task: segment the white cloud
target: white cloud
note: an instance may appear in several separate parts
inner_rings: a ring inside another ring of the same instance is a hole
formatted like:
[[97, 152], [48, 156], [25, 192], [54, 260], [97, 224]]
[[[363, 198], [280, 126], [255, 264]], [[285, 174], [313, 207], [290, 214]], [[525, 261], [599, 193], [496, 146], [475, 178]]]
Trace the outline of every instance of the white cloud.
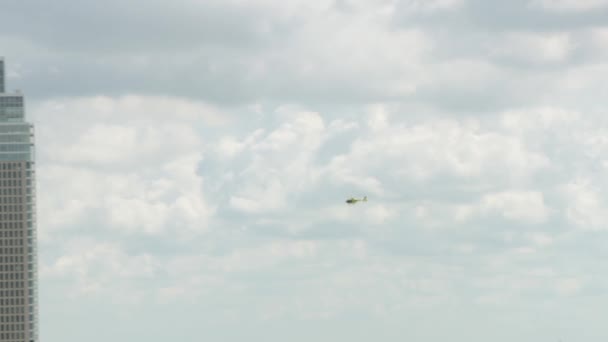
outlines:
[[566, 203], [565, 216], [569, 222], [582, 229], [589, 230], [601, 230], [606, 229], [606, 224], [608, 221], [608, 214], [606, 214], [606, 204], [600, 194], [593, 186], [589, 180], [580, 179], [572, 182], [561, 187], [561, 191]]
[[159, 97], [125, 96], [120, 98], [98, 97], [54, 100], [41, 103], [32, 109], [33, 120], [38, 123], [37, 138], [39, 142], [39, 160], [67, 163], [92, 163], [102, 167], [110, 164], [147, 166], [157, 164], [160, 158], [165, 161], [174, 156], [176, 151], [202, 152], [203, 140], [197, 129], [203, 126], [220, 127], [227, 122], [229, 116], [219, 114], [217, 110], [207, 105], [179, 99]]
[[143, 279], [152, 279], [159, 270], [160, 265], [154, 257], [148, 254], [130, 255], [124, 252], [118, 244], [97, 242], [85, 239], [72, 239], [66, 245], [66, 253], [50, 263], [46, 261], [41, 267], [41, 278], [51, 280], [58, 277], [66, 277], [74, 281], [72, 292], [74, 297], [103, 294], [108, 295], [112, 298], [122, 298], [126, 300], [131, 300], [135, 297], [141, 297], [142, 293], [131, 291], [124, 293], [122, 286], [124, 281]]
[[365, 209], [367, 215], [372, 222], [376, 224], [380, 224], [384, 223], [388, 220], [396, 216], [394, 212], [385, 206], [381, 205], [373, 205]]
[[389, 122], [389, 117], [390, 115], [386, 108], [382, 106], [375, 106], [371, 108], [369, 117], [368, 118], [367, 124], [372, 131], [377, 132], [382, 131], [388, 129], [390, 125]]
[[603, 56], [608, 52], [608, 27], [597, 27], [589, 30], [587, 34], [588, 34], [590, 40], [590, 44], [595, 54]]
[[553, 244], [555, 239], [549, 234], [545, 233], [536, 232], [532, 232], [527, 234], [526, 233], [526, 237], [534, 243], [535, 245], [543, 247], [545, 246], [549, 246]]
[[222, 152], [226, 151], [227, 139], [221, 139], [213, 154], [219, 157], [219, 162], [228, 162], [229, 169], [223, 170], [222, 174], [234, 174], [236, 177], [226, 181], [233, 181], [241, 184], [235, 192], [230, 195], [229, 203], [233, 208], [246, 212], [254, 212], [275, 211], [286, 207], [290, 193], [297, 193], [306, 189], [318, 180], [319, 173], [313, 166], [314, 158], [318, 149], [326, 138], [326, 129], [324, 121], [318, 113], [299, 111], [292, 112], [291, 109], [279, 109], [279, 116], [284, 119], [284, 123], [274, 130], [267, 133], [257, 130], [240, 141], [232, 140], [234, 154], [245, 154], [250, 162], [239, 169], [230, 169], [230, 157], [222, 156]]
[[[126, 232], [139, 232], [149, 234], [161, 234], [170, 229], [188, 233], [204, 232], [214, 209], [204, 199], [202, 178], [197, 173], [198, 164], [202, 160], [205, 146], [197, 129], [202, 124], [221, 125], [214, 112], [204, 105], [199, 106], [182, 101], [162, 98], [142, 98], [133, 96], [119, 99], [99, 98], [56, 101], [40, 104], [33, 112], [43, 122], [37, 138], [40, 159], [40, 187], [44, 190], [39, 197], [41, 211], [40, 216], [50, 230], [73, 228], [91, 221]], [[53, 235], [42, 232], [41, 237], [50, 239]], [[48, 109], [54, 120], [43, 116]], [[66, 183], [57, 183], [60, 178]]]
[[[190, 168], [191, 176], [180, 179], [178, 173], [167, 171], [154, 174], [138, 173], [124, 174], [93, 171], [76, 167], [65, 167], [61, 166], [41, 168], [39, 172], [45, 176], [40, 178], [41, 188], [46, 191], [39, 196], [40, 208], [40, 219], [45, 222], [45, 229], [41, 233], [41, 237], [52, 239], [54, 231], [74, 228], [80, 225], [103, 224], [105, 228], [134, 233], [160, 234], [169, 231], [187, 233], [200, 233], [208, 229], [208, 221], [214, 212], [212, 206], [206, 202], [203, 191], [202, 180], [195, 172], [197, 158], [192, 162], [183, 162], [179, 167]], [[61, 190], [54, 190], [54, 196], [44, 195], [47, 191], [55, 188], [57, 179], [70, 179], [69, 186], [63, 186]]]
[[506, 191], [506, 192], [484, 195], [481, 201], [479, 209], [484, 213], [495, 212], [508, 219], [518, 220], [527, 223], [538, 224], [546, 221], [550, 214], [550, 209], [546, 206], [542, 193], [531, 191]]
[[[367, 191], [382, 193], [381, 183], [370, 175], [379, 174], [390, 177], [397, 177], [406, 181], [428, 181], [440, 176], [447, 175], [469, 179], [475, 177], [482, 179], [491, 175], [504, 178], [523, 179], [548, 165], [548, 159], [541, 154], [528, 150], [521, 140], [516, 137], [481, 129], [478, 123], [473, 122], [467, 123], [455, 120], [437, 120], [431, 119], [422, 123], [409, 125], [399, 121], [389, 122], [382, 114], [372, 114], [372, 133], [354, 141], [348, 154], [335, 156], [328, 167], [329, 174], [338, 181], [357, 183], [361, 186], [366, 186]], [[510, 169], [510, 173], [502, 173], [506, 169]]]
[[558, 280], [555, 286], [556, 291], [561, 295], [566, 295], [568, 296], [575, 295], [581, 291], [584, 286], [584, 282], [580, 279], [574, 278], [563, 278]]
[[163, 203], [157, 203], [146, 201], [141, 199], [125, 198], [116, 198], [110, 197], [107, 201], [106, 207], [108, 211], [111, 225], [129, 231], [140, 231], [146, 233], [159, 233], [163, 228], [167, 222], [168, 216], [168, 207]]
[[[291, 90], [283, 87], [284, 82], [290, 82], [295, 91], [315, 97], [339, 98], [343, 96], [354, 99], [360, 96], [400, 96], [410, 94], [415, 90], [417, 85], [425, 76], [419, 72], [425, 57], [433, 50], [434, 44], [431, 36], [419, 29], [405, 29], [395, 30], [387, 29], [390, 23], [391, 5], [387, 6], [388, 10], [377, 11], [378, 6], [366, 4], [361, 11], [344, 13], [324, 10], [307, 12], [306, 19], [301, 21], [291, 38], [281, 50], [272, 50], [253, 58], [249, 64], [254, 66], [248, 73], [251, 78], [270, 85], [269, 89], [273, 89], [277, 92], [291, 94]], [[275, 80], [259, 79], [266, 74], [271, 70], [279, 77]], [[335, 89], [336, 94], [328, 94], [329, 89]], [[407, 75], [407, 77], [395, 77], [398, 75]]]
[[199, 136], [189, 127], [183, 124], [168, 124], [160, 126], [154, 125], [138, 125], [139, 127], [124, 125], [108, 125], [100, 123], [94, 125], [82, 134], [79, 140], [64, 149], [55, 157], [60, 161], [70, 163], [85, 162], [100, 165], [132, 163], [136, 162], [140, 163], [152, 159], [157, 160], [158, 157], [166, 158], [175, 149], [193, 148], [202, 146]]
[[397, 2], [402, 10], [404, 10], [407, 12], [418, 13], [423, 12], [421, 13], [447, 10], [452, 10], [457, 9], [466, 3], [466, 0], [431, 0], [427, 1], [423, 0], [407, 0], [405, 1]]
[[[565, 111], [553, 108], [511, 111], [501, 116], [502, 126], [475, 119], [421, 119], [408, 124], [387, 107], [374, 106], [368, 117], [349, 121], [343, 119], [326, 123], [319, 114], [292, 108], [280, 108], [274, 115], [279, 121], [274, 128], [256, 129], [238, 136], [219, 137], [211, 155], [215, 157], [205, 163], [215, 163], [216, 170], [208, 181], [216, 185], [213, 189], [216, 198], [223, 198], [218, 206], [220, 210], [231, 208], [245, 214], [268, 218], [284, 232], [301, 233], [327, 220], [345, 223], [363, 223], [385, 225], [399, 217], [416, 217], [423, 227], [445, 227], [455, 217], [458, 224], [464, 224], [472, 219], [498, 218], [536, 225], [546, 223], [553, 210], [546, 204], [543, 192], [525, 189], [534, 178], [553, 166], [549, 158], [534, 145], [528, 145], [528, 137], [540, 129], [567, 124], [576, 117]], [[336, 153], [328, 160], [316, 159], [317, 154], [331, 147], [332, 139], [340, 136], [351, 139], [341, 153]], [[344, 197], [369, 195], [370, 201], [356, 210], [343, 206]], [[473, 194], [475, 200], [457, 203], [432, 197], [438, 192], [469, 196]], [[337, 203], [326, 203], [321, 193], [331, 193], [334, 189], [344, 192], [336, 197]], [[276, 221], [288, 213], [300, 212], [287, 222]], [[428, 201], [424, 184], [429, 185], [432, 200]], [[312, 203], [302, 204], [304, 196], [311, 196]], [[326, 207], [322, 210], [315, 209], [315, 201]], [[356, 134], [341, 136], [356, 129]]]
[[576, 47], [570, 33], [540, 33], [518, 32], [516, 33], [509, 33], [505, 35], [503, 39], [493, 43], [492, 54], [532, 63], [556, 63], [566, 61], [574, 51]]
[[515, 132], [530, 132], [533, 134], [537, 134], [539, 130], [544, 130], [568, 127], [576, 123], [581, 118], [580, 113], [555, 107], [542, 107], [538, 108], [530, 108], [510, 110], [503, 113], [501, 120], [504, 127], [510, 131]]
[[400, 208], [384, 204], [373, 203], [379, 200], [375, 198], [371, 198], [369, 203], [361, 203], [356, 205], [360, 207], [345, 206], [341, 203], [327, 207], [322, 210], [318, 210], [310, 213], [311, 217], [308, 222], [316, 223], [318, 221], [322, 222], [328, 219], [335, 222], [339, 222], [351, 224], [369, 224], [372, 231], [382, 226], [388, 222], [398, 217], [398, 212]]
[[565, 12], [570, 11], [588, 11], [597, 10], [608, 6], [608, 1], [604, 0], [532, 0], [531, 2], [532, 6], [538, 6], [544, 9], [551, 11]]
[[230, 203], [235, 209], [250, 213], [262, 212], [270, 210], [277, 210], [285, 208], [287, 204], [287, 191], [283, 185], [276, 179], [272, 179], [272, 176], [261, 184], [253, 186], [250, 186], [246, 188], [230, 198]]

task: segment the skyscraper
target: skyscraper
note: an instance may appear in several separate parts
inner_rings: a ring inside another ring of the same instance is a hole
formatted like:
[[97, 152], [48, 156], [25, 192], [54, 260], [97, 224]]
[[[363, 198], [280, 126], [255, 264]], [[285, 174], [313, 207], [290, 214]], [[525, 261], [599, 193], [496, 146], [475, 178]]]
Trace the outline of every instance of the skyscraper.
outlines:
[[5, 61], [0, 56], [0, 341], [15, 342], [38, 342], [37, 305], [37, 268], [36, 233], [34, 135], [33, 125], [25, 121], [24, 98], [19, 92], [7, 93], [5, 87]]

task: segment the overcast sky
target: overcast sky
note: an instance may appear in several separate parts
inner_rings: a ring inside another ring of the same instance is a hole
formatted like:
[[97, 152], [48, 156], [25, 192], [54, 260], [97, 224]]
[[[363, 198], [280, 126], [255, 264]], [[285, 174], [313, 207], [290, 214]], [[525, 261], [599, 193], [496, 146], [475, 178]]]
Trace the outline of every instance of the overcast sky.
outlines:
[[[282, 341], [373, 341], [470, 342], [605, 341], [608, 335], [604, 319], [608, 302], [608, 194], [608, 119], [605, 115], [608, 67], [608, 0], [158, 0], [54, 1], [40, 2], [4, 0], [0, 10], [0, 55], [5, 56], [8, 89], [20, 89], [26, 94], [27, 114], [37, 130], [41, 340], [49, 342]], [[343, 202], [347, 197], [368, 195], [369, 202], [349, 207]]]

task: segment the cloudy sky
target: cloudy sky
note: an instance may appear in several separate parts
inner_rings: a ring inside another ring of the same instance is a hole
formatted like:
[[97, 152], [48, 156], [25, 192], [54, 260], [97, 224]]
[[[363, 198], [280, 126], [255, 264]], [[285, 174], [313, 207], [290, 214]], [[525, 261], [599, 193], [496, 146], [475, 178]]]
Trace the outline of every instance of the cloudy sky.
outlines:
[[[45, 341], [270, 341], [523, 341], [605, 341], [608, 331], [603, 324], [608, 297], [608, 234], [608, 119], [605, 115], [608, 66], [608, 0], [182, 0], [30, 1], [5, 0], [0, 11], [0, 54], [6, 58], [9, 89], [20, 89], [26, 94], [27, 115], [36, 126], [37, 138], [41, 338]], [[368, 195], [370, 202], [352, 207], [343, 204], [347, 197]]]

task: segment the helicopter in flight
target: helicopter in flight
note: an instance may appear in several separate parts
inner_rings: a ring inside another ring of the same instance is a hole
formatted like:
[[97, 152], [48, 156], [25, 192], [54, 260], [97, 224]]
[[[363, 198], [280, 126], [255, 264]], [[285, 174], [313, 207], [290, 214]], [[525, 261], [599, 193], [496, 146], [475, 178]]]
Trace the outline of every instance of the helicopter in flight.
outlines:
[[364, 197], [360, 199], [361, 198], [356, 198], [352, 197], [346, 200], [346, 203], [352, 205], [357, 203], [358, 202], [367, 202], [367, 196], [364, 196]]

